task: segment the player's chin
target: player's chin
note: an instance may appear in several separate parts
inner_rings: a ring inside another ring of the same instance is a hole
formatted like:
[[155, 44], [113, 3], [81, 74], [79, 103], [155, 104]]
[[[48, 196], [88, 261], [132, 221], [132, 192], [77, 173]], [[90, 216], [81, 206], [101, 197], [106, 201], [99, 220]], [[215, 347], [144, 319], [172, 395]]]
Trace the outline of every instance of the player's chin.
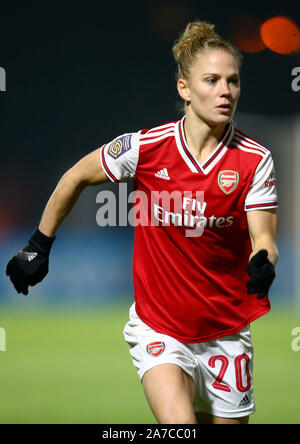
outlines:
[[212, 126], [225, 125], [230, 122], [231, 118], [231, 116], [218, 116], [216, 119], [216, 117], [209, 120], [208, 123]]
[[230, 111], [222, 111], [224, 112], [219, 112], [214, 116], [214, 120], [216, 124], [225, 124], [229, 122], [231, 120], [232, 116], [232, 112]]

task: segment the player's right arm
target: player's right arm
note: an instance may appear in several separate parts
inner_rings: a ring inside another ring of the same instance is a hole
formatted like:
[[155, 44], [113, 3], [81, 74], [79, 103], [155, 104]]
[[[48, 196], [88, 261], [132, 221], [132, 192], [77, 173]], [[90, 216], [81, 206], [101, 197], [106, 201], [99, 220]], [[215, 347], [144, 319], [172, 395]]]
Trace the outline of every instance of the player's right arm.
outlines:
[[28, 245], [16, 254], [9, 262], [6, 269], [6, 273], [9, 277], [18, 293], [28, 294], [28, 285], [34, 286], [43, 279], [48, 272], [50, 250], [55, 239], [55, 235], [61, 223], [70, 212], [74, 206], [84, 188], [88, 186], [96, 185], [109, 181], [100, 163], [100, 149], [97, 149], [86, 156], [79, 161], [62, 176], [50, 198], [44, 210], [40, 223], [38, 227], [30, 239]]
[[78, 162], [63, 175], [47, 203], [38, 227], [30, 239], [29, 244], [9, 261], [6, 271], [18, 293], [28, 294], [28, 285], [34, 286], [43, 279], [48, 272], [49, 258], [50, 251], [57, 231], [60, 225], [70, 212], [76, 203], [83, 189], [88, 186], [98, 185], [107, 181], [117, 182], [134, 177], [139, 156], [139, 132], [137, 133], [125, 133], [104, 146], [93, 151]]

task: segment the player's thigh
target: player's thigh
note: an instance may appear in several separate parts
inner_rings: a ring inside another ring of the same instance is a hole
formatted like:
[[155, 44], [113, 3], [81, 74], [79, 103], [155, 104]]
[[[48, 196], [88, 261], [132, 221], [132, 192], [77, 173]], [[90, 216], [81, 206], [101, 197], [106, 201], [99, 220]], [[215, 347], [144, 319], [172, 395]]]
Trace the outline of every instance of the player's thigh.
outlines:
[[187, 344], [182, 343], [171, 337], [157, 332], [143, 322], [135, 312], [135, 303], [130, 309], [130, 318], [124, 329], [124, 337], [130, 348], [130, 352], [132, 359], [134, 365], [142, 382], [147, 399], [156, 419], [160, 423], [196, 423], [196, 418], [193, 407], [193, 402], [195, 391], [195, 369], [197, 365], [193, 354]]
[[225, 418], [212, 415], [204, 413], [197, 412], [196, 415], [198, 425], [199, 424], [248, 424], [249, 422], [249, 416], [247, 416], [239, 418]]
[[193, 407], [193, 402], [195, 391], [195, 384], [193, 379], [178, 365], [165, 363], [154, 367], [147, 371], [142, 378], [142, 382], [145, 394], [151, 409], [158, 422], [162, 424], [196, 424], [197, 422]]

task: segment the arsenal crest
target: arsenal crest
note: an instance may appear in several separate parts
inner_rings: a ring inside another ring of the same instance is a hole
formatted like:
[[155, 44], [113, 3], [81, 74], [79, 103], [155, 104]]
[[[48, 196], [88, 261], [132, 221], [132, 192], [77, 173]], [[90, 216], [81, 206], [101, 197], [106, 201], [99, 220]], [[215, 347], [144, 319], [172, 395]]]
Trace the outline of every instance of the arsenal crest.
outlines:
[[160, 355], [165, 349], [165, 343], [163, 342], [157, 341], [159, 342], [153, 342], [147, 345], [146, 349], [148, 353], [152, 356], [156, 357]]
[[225, 194], [229, 194], [234, 191], [238, 184], [239, 180], [239, 176], [238, 172], [231, 170], [224, 170], [219, 172], [218, 178], [218, 182], [219, 186], [221, 189]]

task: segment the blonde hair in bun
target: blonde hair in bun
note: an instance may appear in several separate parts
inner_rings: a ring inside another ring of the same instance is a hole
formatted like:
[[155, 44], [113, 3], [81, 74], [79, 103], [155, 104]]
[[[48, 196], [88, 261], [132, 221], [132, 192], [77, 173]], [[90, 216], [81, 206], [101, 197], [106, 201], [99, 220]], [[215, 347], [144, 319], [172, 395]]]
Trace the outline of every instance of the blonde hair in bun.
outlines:
[[242, 62], [242, 55], [238, 48], [237, 48], [228, 41], [225, 40], [214, 31], [215, 25], [202, 21], [197, 20], [188, 24], [183, 32], [173, 46], [172, 50], [174, 58], [178, 65], [177, 79], [182, 78], [188, 79], [189, 77], [191, 67], [197, 54], [209, 49], [219, 49], [228, 52], [233, 55], [239, 70], [240, 70]]

